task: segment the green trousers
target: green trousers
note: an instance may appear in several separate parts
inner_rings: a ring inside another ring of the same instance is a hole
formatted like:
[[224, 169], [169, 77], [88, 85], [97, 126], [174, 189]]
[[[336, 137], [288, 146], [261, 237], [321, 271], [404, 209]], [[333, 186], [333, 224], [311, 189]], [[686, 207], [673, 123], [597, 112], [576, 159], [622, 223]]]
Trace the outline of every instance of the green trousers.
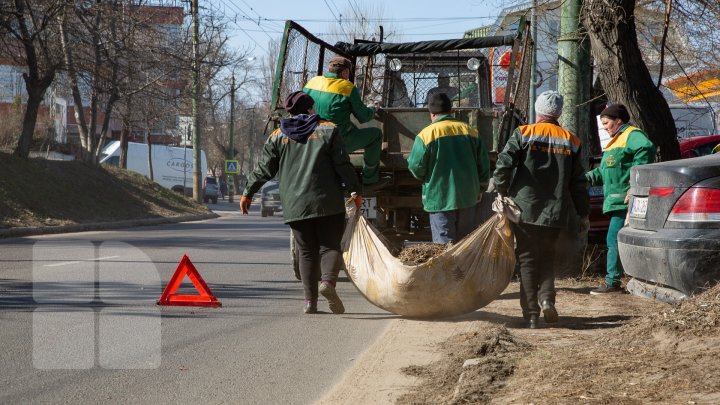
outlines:
[[606, 242], [608, 251], [607, 254], [607, 273], [605, 281], [606, 285], [608, 286], [621, 287], [621, 278], [624, 273], [619, 257], [618, 250], [618, 234], [620, 230], [624, 225], [625, 217], [626, 219], [627, 210], [620, 210], [607, 213], [606, 215], [610, 216], [610, 221], [608, 229]]
[[346, 151], [351, 153], [360, 149], [364, 149], [363, 176], [363, 184], [370, 184], [378, 182], [379, 178], [380, 166], [379, 168], [382, 142], [382, 130], [379, 128], [357, 128], [353, 127], [350, 131], [344, 134], [343, 138], [345, 143]]

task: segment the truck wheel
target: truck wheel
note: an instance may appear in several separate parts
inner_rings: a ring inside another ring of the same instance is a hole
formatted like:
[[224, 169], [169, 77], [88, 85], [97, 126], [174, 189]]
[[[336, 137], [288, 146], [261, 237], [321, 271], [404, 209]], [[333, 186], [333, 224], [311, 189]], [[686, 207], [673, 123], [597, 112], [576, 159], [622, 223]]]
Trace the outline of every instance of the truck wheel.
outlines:
[[274, 211], [272, 210], [268, 210], [268, 216], [274, 216]]
[[291, 229], [290, 234], [290, 248], [292, 264], [293, 269], [296, 280], [301, 280], [299, 265], [299, 253], [296, 246], [294, 236]]
[[267, 217], [267, 211], [265, 209], [261, 209], [261, 217]]
[[216, 197], [212, 199], [213, 203], [213, 204], [217, 204], [218, 198]]

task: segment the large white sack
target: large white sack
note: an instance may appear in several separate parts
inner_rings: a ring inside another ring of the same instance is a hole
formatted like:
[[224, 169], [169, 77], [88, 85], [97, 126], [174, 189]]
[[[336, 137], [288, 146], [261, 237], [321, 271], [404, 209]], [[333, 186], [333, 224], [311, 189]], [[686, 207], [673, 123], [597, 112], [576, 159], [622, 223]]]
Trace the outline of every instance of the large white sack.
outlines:
[[514, 239], [507, 215], [497, 214], [461, 241], [441, 254], [418, 266], [403, 265], [399, 259], [393, 256], [378, 236], [375, 229], [362, 217], [352, 213], [343, 240], [346, 271], [358, 290], [373, 304], [383, 309], [399, 315], [422, 318], [451, 316], [475, 311], [497, 298], [510, 282], [515, 266]]

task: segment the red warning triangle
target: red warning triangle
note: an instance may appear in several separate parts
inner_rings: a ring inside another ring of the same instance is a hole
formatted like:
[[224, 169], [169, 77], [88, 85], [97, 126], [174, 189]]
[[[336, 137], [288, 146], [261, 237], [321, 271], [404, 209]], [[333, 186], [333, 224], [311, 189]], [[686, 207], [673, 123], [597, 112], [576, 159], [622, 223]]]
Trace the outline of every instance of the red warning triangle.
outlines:
[[[217, 299], [204, 281], [187, 255], [184, 255], [160, 298], [157, 302], [158, 305], [179, 306], [197, 306], [220, 307], [221, 303]], [[187, 295], [175, 294], [184, 279], [185, 275], [187, 275], [200, 295]]]

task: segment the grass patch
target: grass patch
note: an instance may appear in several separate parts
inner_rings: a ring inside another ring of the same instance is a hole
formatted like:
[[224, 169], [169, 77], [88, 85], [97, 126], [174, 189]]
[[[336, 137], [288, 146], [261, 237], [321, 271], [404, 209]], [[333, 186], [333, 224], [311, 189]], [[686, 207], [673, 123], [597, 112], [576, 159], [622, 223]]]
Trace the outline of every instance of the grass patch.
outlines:
[[141, 175], [111, 166], [90, 167], [78, 161], [55, 161], [40, 159], [19, 159], [9, 154], [0, 152], [0, 229], [5, 228], [29, 226], [47, 226], [176, 216], [209, 213], [207, 207], [162, 187]]

